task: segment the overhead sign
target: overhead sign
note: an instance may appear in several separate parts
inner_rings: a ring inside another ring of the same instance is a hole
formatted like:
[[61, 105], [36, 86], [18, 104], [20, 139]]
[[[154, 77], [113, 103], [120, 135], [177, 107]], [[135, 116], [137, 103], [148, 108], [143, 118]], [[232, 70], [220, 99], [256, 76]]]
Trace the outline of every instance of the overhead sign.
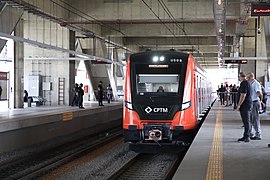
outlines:
[[225, 64], [247, 64], [248, 61], [246, 60], [225, 60]]
[[261, 3], [256, 2], [252, 2], [251, 7], [251, 16], [270, 16], [270, 3], [261, 2]]

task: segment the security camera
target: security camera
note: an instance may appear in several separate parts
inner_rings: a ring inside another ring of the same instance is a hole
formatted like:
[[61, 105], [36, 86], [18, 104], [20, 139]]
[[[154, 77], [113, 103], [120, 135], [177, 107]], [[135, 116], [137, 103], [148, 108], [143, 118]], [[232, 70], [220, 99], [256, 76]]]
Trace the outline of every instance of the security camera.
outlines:
[[261, 28], [258, 28], [257, 31], [258, 34], [262, 33], [261, 32]]

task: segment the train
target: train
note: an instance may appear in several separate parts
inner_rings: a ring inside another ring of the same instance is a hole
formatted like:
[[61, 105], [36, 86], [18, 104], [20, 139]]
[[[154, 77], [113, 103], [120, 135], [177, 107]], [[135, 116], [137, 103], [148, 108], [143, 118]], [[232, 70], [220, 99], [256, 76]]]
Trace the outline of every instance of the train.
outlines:
[[206, 72], [195, 60], [191, 54], [180, 52], [173, 50], [165, 51], [148, 51], [131, 54], [128, 58], [126, 64], [126, 72], [124, 88], [123, 127], [123, 131], [124, 141], [130, 144], [129, 148], [134, 151], [139, 152], [155, 152], [161, 149], [180, 149], [179, 147], [191, 142], [190, 138], [196, 129], [202, 117], [210, 107], [215, 98], [212, 93], [212, 89], [211, 82], [207, 80]]

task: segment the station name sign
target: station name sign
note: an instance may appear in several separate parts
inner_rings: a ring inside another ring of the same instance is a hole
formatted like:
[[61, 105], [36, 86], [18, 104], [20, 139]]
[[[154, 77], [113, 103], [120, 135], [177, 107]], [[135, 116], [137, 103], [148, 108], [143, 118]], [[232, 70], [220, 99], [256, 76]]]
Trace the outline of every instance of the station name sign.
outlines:
[[270, 3], [261, 2], [261, 3], [256, 2], [252, 2], [251, 7], [251, 16], [270, 16]]

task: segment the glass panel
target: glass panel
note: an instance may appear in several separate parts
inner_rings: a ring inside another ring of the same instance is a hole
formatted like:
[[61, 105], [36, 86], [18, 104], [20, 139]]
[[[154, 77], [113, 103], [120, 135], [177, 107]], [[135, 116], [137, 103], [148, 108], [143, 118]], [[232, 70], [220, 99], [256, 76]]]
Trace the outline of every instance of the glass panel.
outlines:
[[178, 92], [179, 78], [179, 74], [137, 74], [136, 79], [137, 85], [136, 83], [137, 89], [137, 93], [152, 92], [172, 92], [176, 93]]

